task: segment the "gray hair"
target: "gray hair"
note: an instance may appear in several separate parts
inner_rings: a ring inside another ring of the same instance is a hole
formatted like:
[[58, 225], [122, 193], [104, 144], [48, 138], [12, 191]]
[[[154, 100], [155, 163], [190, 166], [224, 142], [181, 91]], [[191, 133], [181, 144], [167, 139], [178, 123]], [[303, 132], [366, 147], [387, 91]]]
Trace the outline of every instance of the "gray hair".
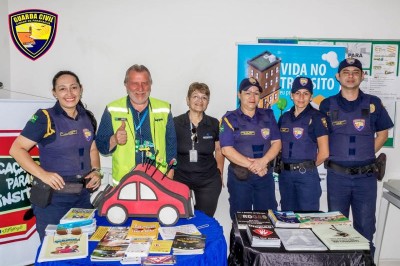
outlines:
[[129, 75], [129, 74], [131, 71], [136, 72], [147, 72], [149, 76], [149, 80], [151, 85], [152, 83], [152, 78], [150, 72], [146, 66], [142, 65], [134, 64], [136, 65], [133, 65], [127, 69], [124, 80], [124, 84], [126, 85], [128, 81]]

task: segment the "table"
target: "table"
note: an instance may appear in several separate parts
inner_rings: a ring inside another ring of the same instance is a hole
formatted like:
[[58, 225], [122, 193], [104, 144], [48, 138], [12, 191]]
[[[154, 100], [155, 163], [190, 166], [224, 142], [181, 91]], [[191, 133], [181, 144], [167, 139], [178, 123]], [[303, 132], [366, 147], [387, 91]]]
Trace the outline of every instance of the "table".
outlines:
[[[189, 219], [181, 218], [176, 225], [193, 224], [200, 228], [199, 231], [207, 236], [204, 254], [200, 255], [177, 255], [177, 265], [187, 266], [188, 265], [192, 266], [197, 265], [227, 265], [227, 260], [226, 256], [227, 252], [227, 245], [223, 233], [222, 226], [213, 218], [206, 215], [202, 212], [196, 210], [194, 218]], [[40, 250], [40, 246], [37, 253], [35, 265], [42, 266], [78, 265], [97, 265], [101, 266], [110, 265], [122, 265], [119, 261], [115, 262], [90, 262], [90, 255], [98, 243], [99, 242], [89, 241], [89, 257], [83, 259], [79, 259], [59, 261], [38, 263], [37, 258]], [[122, 226], [130, 226], [132, 219], [135, 219], [143, 221], [156, 221], [156, 218], [129, 218]], [[96, 215], [96, 221], [98, 226], [100, 225], [107, 226], [109, 224], [105, 217], [100, 217]]]
[[280, 266], [278, 265], [303, 266], [308, 266], [315, 265], [319, 266], [324, 265], [362, 265], [364, 266], [373, 265], [373, 261], [372, 257], [368, 251], [300, 251], [286, 251], [282, 244], [280, 248], [253, 248], [250, 244], [245, 230], [239, 230], [235, 224], [234, 224], [231, 231], [230, 238], [230, 253], [228, 259], [228, 266], [245, 265], [256, 265], [258, 266], [263, 265]]
[[382, 195], [382, 199], [380, 205], [379, 218], [377, 226], [376, 239], [375, 262], [377, 266], [379, 264], [379, 260], [381, 249], [385, 228], [388, 210], [389, 208], [389, 203], [395, 206], [400, 209], [400, 180], [395, 180], [391, 179], [384, 183], [382, 187], [388, 191], [383, 191]]

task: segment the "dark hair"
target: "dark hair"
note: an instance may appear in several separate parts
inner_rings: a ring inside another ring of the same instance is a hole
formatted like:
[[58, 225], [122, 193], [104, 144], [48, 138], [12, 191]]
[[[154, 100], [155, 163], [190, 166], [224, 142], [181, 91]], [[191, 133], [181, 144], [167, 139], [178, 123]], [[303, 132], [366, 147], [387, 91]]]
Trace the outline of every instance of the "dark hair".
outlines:
[[209, 99], [210, 95], [210, 91], [208, 85], [204, 83], [194, 82], [191, 84], [190, 84], [187, 95], [188, 98], [190, 98], [194, 91], [200, 91], [198, 92], [205, 94]]
[[[81, 88], [81, 84], [79, 78], [74, 72], [66, 70], [62, 70], [64, 71], [59, 71], [59, 72], [55, 74], [52, 80], [52, 89], [54, 92], [56, 84], [56, 83], [59, 78], [64, 75], [69, 75], [74, 77]], [[93, 113], [90, 110], [86, 109], [86, 105], [83, 104], [81, 100], [79, 100], [78, 105], [79, 105], [84, 108], [89, 118], [94, 129], [94, 133], [96, 133], [97, 129], [97, 122], [95, 118]]]
[[127, 84], [128, 80], [129, 74], [131, 71], [136, 72], [147, 72], [149, 76], [149, 80], [151, 85], [152, 83], [152, 79], [151, 74], [147, 67], [143, 65], [140, 65], [137, 64], [133, 65], [127, 69], [124, 80], [124, 84]]

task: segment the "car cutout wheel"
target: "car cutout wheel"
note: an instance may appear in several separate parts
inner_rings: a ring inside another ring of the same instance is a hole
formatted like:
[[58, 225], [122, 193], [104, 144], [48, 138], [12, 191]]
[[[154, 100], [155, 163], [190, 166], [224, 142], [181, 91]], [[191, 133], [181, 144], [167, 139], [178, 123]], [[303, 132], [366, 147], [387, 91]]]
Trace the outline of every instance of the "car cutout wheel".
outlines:
[[110, 207], [107, 212], [107, 220], [111, 223], [115, 225], [119, 225], [124, 223], [127, 219], [128, 216], [126, 210], [122, 206], [118, 205], [113, 205], [115, 206]]
[[177, 210], [175, 207], [168, 205], [167, 206], [163, 206], [159, 211], [158, 215], [158, 219], [160, 223], [167, 226], [172, 225], [173, 225], [178, 221], [179, 217], [179, 215]]

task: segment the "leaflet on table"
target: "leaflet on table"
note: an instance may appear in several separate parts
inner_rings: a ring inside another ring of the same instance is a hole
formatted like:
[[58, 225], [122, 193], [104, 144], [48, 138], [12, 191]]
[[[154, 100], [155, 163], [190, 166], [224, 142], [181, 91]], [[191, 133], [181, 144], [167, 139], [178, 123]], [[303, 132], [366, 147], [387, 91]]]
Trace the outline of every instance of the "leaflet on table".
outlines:
[[86, 258], [88, 255], [88, 238], [87, 234], [73, 235], [68, 234], [66, 235], [57, 237], [48, 235], [44, 238], [37, 262], [53, 261], [64, 260], [69, 260], [82, 258]]
[[304, 228], [306, 229], [294, 228], [276, 228], [275, 231], [281, 240], [286, 250], [291, 251], [307, 251], [311, 250], [318, 251], [324, 251], [328, 249], [314, 234], [310, 229]]
[[194, 224], [188, 224], [184, 225], [169, 227], [159, 227], [159, 229], [158, 230], [163, 240], [172, 240], [174, 239], [177, 232], [182, 232], [180, 233], [188, 234], [201, 235], [201, 233]]
[[137, 220], [132, 220], [131, 225], [129, 229], [127, 237], [128, 239], [135, 238], [144, 238], [157, 239], [158, 237], [158, 230], [160, 226], [159, 222], [145, 222]]
[[151, 243], [150, 240], [141, 240], [131, 239], [129, 245], [126, 250], [125, 253], [125, 257], [144, 257], [148, 256]]
[[169, 254], [171, 251], [173, 240], [152, 240], [150, 248], [149, 253], [162, 254]]

